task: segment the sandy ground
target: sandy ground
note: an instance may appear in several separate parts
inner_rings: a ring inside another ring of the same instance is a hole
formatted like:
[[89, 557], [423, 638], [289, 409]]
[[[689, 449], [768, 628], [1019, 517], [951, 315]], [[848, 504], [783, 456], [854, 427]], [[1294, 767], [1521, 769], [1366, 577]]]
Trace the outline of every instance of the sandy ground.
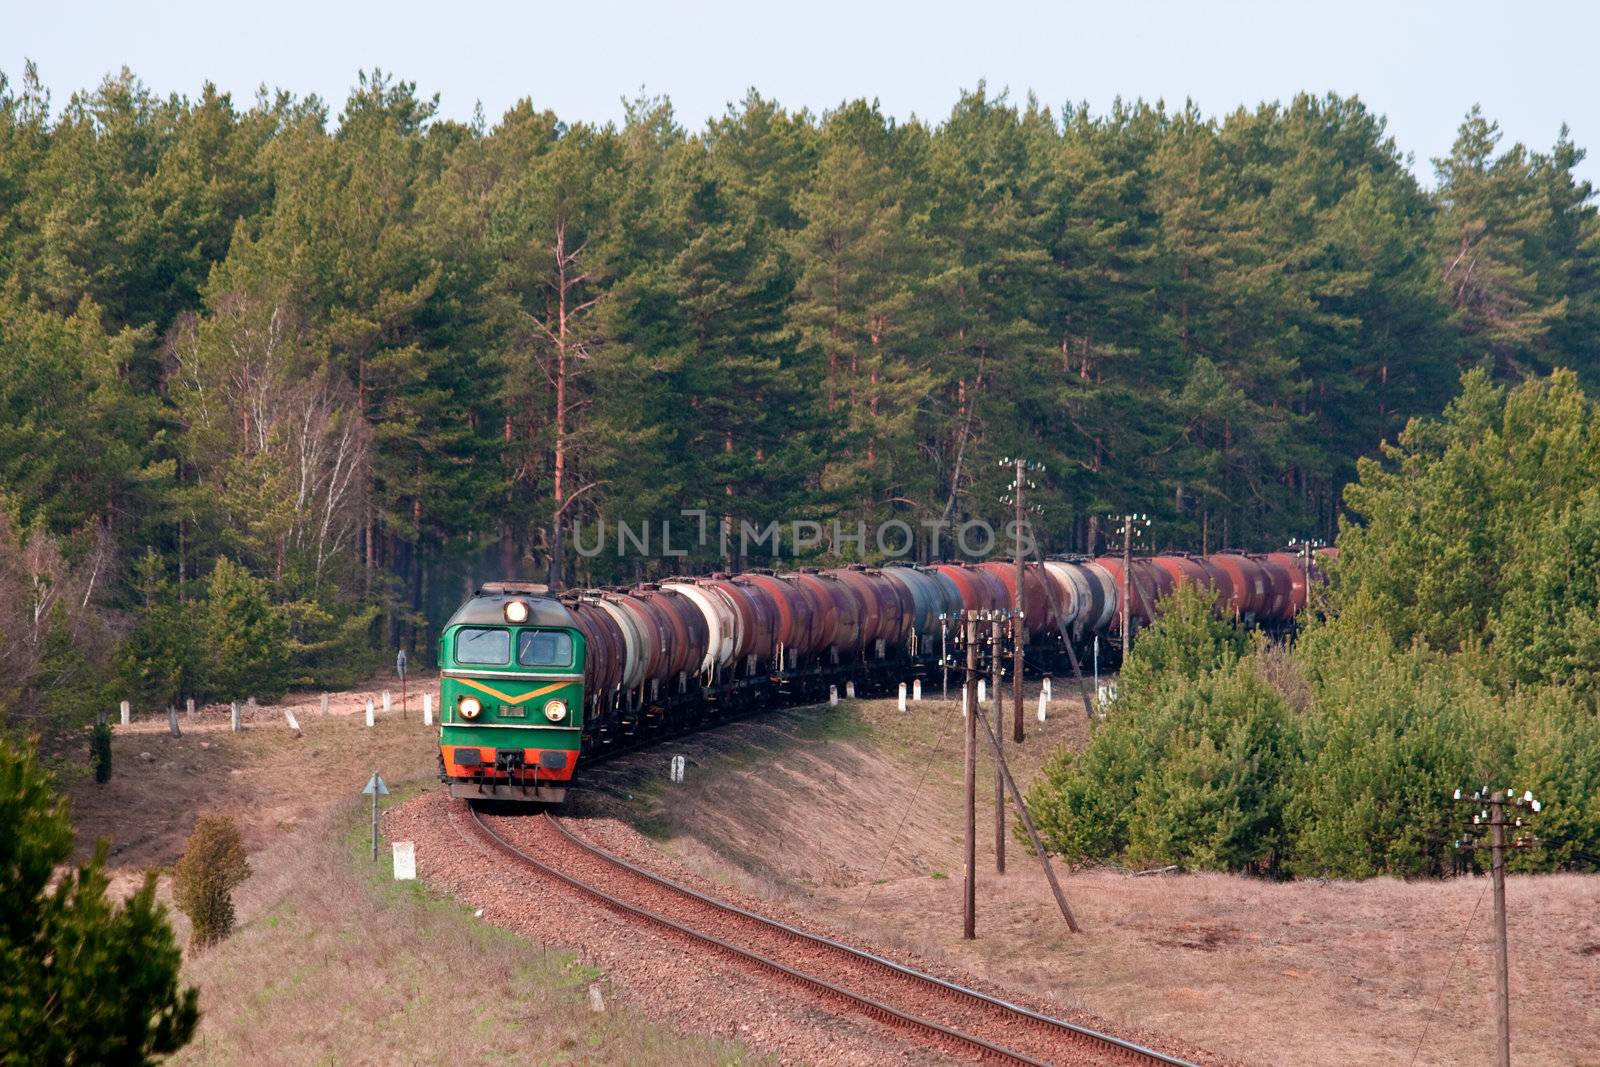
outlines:
[[[953, 705], [930, 700], [902, 715], [887, 701], [791, 712], [627, 757], [593, 773], [594, 791], [574, 805], [576, 811], [625, 812], [686, 865], [709, 877], [768, 897], [889, 948], [936, 960], [1130, 1028], [1164, 1032], [1249, 1063], [1492, 1063], [1492, 955], [1486, 878], [1434, 882], [1278, 883], [1226, 875], [1135, 876], [1108, 870], [1062, 872], [1067, 896], [1086, 932], [1067, 932], [1035, 858], [1011, 839], [1005, 876], [993, 872], [993, 770], [980, 767], [978, 940], [961, 941], [960, 715]], [[1600, 1063], [1600, 876], [1512, 877], [1509, 897], [1515, 1062], [1549, 1064]], [[1057, 689], [1059, 718], [1041, 726], [1028, 714], [1029, 741], [1007, 754], [1020, 779], [1035, 774], [1052, 748], [1081, 741], [1086, 730]], [[667, 760], [674, 751], [686, 754], [691, 771], [681, 787], [666, 783]]]
[[[399, 687], [393, 688], [390, 714], [382, 713], [382, 687], [332, 694], [326, 718], [320, 712], [320, 695], [295, 695], [278, 704], [254, 708], [244, 715], [244, 731], [234, 734], [226, 704], [199, 709], [193, 717], [179, 711], [181, 737], [171, 737], [166, 716], [137, 716], [129, 726], [114, 725], [112, 781], [98, 786], [87, 777], [87, 754], [70, 750], [53, 753], [72, 798], [78, 860], [86, 858], [100, 838], [109, 842], [111, 868], [126, 872], [175, 863], [201, 810], [230, 813], [239, 821], [248, 851], [258, 851], [346, 799], [358, 796], [372, 770], [381, 770], [387, 781], [404, 782], [435, 773], [434, 732], [421, 723], [421, 693], [431, 692], [437, 702], [437, 679], [418, 679], [410, 688], [408, 708], [402, 712]], [[363, 728], [367, 699], [375, 703], [375, 727]], [[295, 738], [283, 714], [292, 709], [302, 729]]]

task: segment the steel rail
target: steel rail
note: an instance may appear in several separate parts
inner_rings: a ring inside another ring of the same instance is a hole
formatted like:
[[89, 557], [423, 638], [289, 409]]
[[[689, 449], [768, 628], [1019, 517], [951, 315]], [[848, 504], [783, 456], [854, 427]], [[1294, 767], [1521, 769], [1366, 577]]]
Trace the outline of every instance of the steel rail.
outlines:
[[632, 863], [582, 838], [566, 827], [561, 819], [543, 813], [542, 817], [551, 824], [568, 840], [581, 849], [662, 887], [672, 890], [725, 913], [758, 923], [789, 937], [831, 950], [962, 997], [970, 1001], [1136, 1060], [1177, 1067], [1197, 1067], [1192, 1063], [1094, 1029], [1043, 1014], [1014, 1003], [926, 973], [839, 941], [807, 931], [715, 898]]
[[595, 899], [607, 907], [690, 939], [739, 960], [750, 962], [825, 996], [843, 1000], [871, 1017], [941, 1038], [975, 1051], [981, 1056], [1033, 1067], [1049, 1067], [1044, 1062], [978, 1037], [902, 1011], [881, 1002], [794, 969], [760, 954], [696, 930], [649, 910], [627, 902], [536, 859], [511, 844], [485, 824], [477, 809], [469, 807], [472, 820], [479, 832], [495, 847], [516, 861]]

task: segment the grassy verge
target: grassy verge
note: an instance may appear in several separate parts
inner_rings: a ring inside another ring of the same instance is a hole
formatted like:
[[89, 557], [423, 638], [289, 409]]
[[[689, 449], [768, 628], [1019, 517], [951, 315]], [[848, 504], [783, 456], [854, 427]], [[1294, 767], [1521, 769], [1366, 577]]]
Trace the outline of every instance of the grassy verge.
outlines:
[[673, 753], [686, 753], [690, 775], [697, 780], [702, 773], [756, 773], [793, 752], [812, 752], [830, 743], [863, 745], [874, 738], [874, 726], [863, 716], [857, 702], [843, 702], [836, 706], [810, 706], [756, 715], [736, 723], [658, 743], [641, 752], [624, 755], [618, 762], [589, 769], [583, 785], [609, 799], [576, 796], [573, 810], [601, 810], [622, 815], [642, 833], [659, 842], [669, 839], [678, 828], [668, 812], [667, 795], [672, 787], [664, 770]]
[[417, 882], [395, 883], [384, 846], [377, 864], [370, 860], [368, 809], [357, 802], [336, 813], [327, 831], [289, 856], [256, 856], [257, 877], [282, 883], [285, 890], [224, 943], [186, 962], [186, 978], [202, 988], [203, 1021], [194, 1041], [175, 1062], [202, 1064], [255, 1063], [298, 1064], [483, 1062], [505, 1058], [542, 1063], [742, 1063], [749, 1056], [730, 1042], [682, 1037], [609, 1001], [603, 1014], [591, 1011], [586, 988], [601, 977], [567, 952], [545, 948], [485, 924], [464, 907]]

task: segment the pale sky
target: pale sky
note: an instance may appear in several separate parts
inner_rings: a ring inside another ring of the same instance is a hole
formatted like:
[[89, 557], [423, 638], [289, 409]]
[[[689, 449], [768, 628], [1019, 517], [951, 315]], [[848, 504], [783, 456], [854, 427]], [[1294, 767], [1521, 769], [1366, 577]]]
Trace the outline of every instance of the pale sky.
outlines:
[[[480, 100], [491, 122], [524, 95], [570, 120], [618, 120], [621, 98], [640, 91], [671, 96], [681, 122], [693, 129], [753, 87], [787, 106], [822, 112], [854, 97], [878, 98], [890, 114], [937, 119], [981, 79], [1022, 99], [1030, 89], [1047, 105], [1084, 100], [1100, 112], [1116, 97], [1195, 101], [1211, 115], [1308, 90], [1357, 95], [1382, 115], [1423, 181], [1432, 183], [1431, 157], [1447, 152], [1461, 118], [1474, 101], [1502, 125], [1507, 140], [1547, 149], [1565, 120], [1578, 144], [1600, 152], [1600, 98], [1592, 66], [1600, 36], [1600, 5], [1590, 2], [1486, 2], [1166, 0], [1036, 3], [929, 0], [919, 3], [819, 0], [788, 5], [729, 2], [439, 2], [155, 0], [52, 4], [31, 0], [0, 0], [0, 68], [15, 81], [31, 57], [59, 103], [126, 64], [154, 90], [192, 95], [209, 79], [247, 105], [260, 84], [324, 96], [337, 112], [359, 69], [379, 66], [440, 95], [442, 114], [466, 119]], [[1600, 185], [1600, 158], [1590, 158], [1581, 174]]]

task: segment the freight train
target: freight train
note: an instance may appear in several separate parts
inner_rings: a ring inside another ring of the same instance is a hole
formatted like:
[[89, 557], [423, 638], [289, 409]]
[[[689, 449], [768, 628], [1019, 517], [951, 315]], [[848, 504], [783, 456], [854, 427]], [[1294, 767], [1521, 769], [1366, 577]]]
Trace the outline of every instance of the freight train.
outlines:
[[[440, 636], [441, 708], [439, 774], [452, 796], [559, 803], [581, 764], [648, 741], [767, 708], [824, 700], [831, 687], [875, 694], [939, 669], [956, 620], [964, 610], [1009, 611], [1015, 602], [1017, 571], [1010, 562], [845, 567], [669, 579], [624, 590], [591, 590], [552, 595], [541, 585], [506, 581], [483, 584], [448, 621]], [[1217, 611], [1246, 625], [1281, 631], [1291, 627], [1319, 573], [1313, 557], [1283, 552], [1263, 554], [1168, 555], [1132, 559], [1126, 577], [1121, 557], [1049, 560], [1025, 565], [1022, 592], [1031, 661], [1050, 666], [1100, 636], [1119, 642], [1125, 589], [1130, 637], [1151, 620], [1157, 602], [1185, 581], [1213, 591]]]

